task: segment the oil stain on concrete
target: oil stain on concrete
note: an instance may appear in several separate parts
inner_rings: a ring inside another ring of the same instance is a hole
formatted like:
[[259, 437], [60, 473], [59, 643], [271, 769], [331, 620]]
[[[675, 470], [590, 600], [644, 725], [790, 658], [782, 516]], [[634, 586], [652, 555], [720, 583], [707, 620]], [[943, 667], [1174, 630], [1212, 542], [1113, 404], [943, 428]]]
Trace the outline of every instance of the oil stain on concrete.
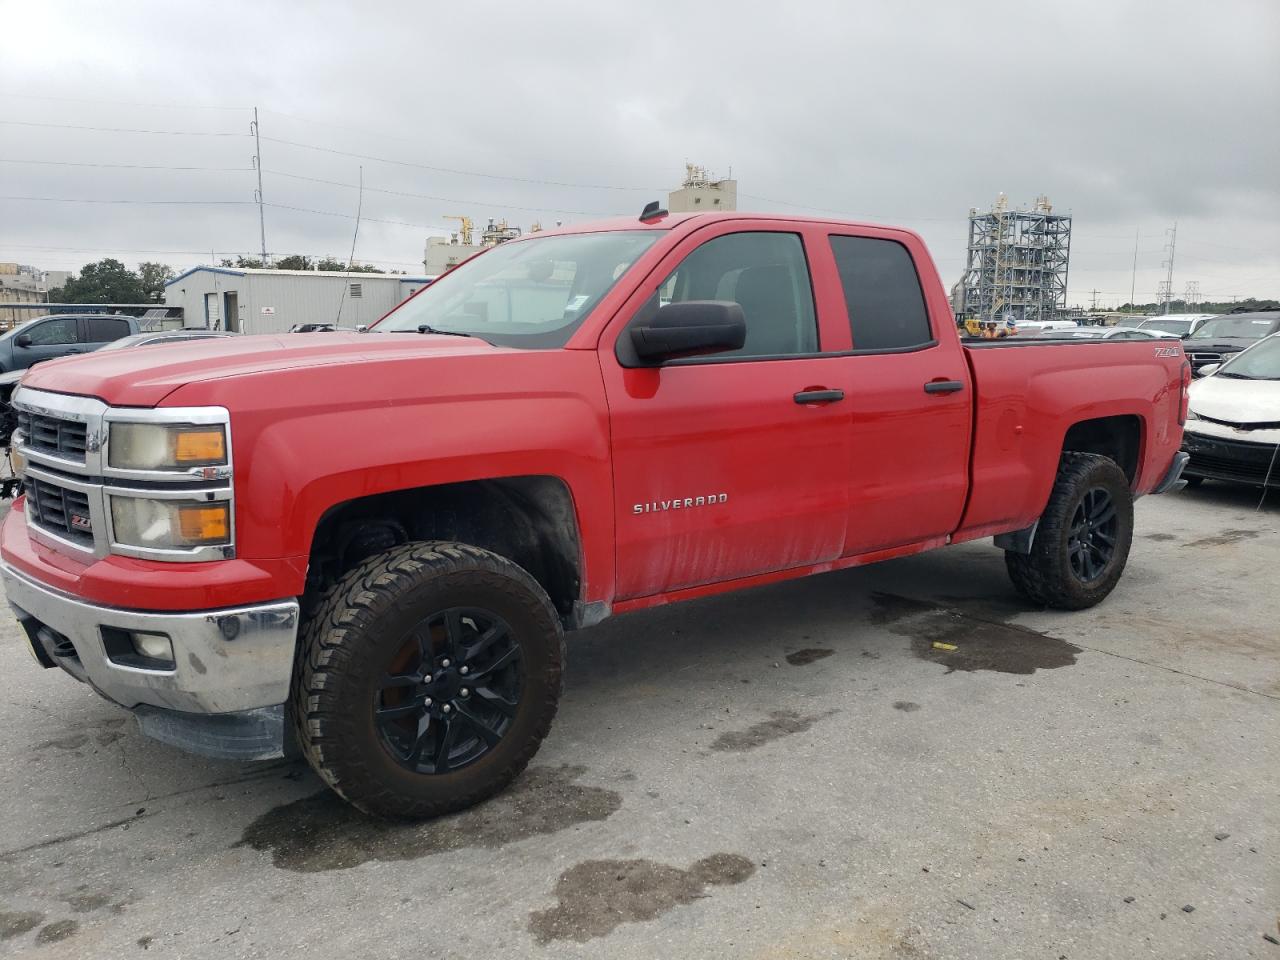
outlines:
[[821, 648], [805, 648], [786, 655], [785, 659], [791, 666], [804, 666], [833, 655], [835, 650]]
[[28, 932], [41, 924], [45, 917], [42, 913], [31, 911], [0, 911], [0, 941], [8, 940]]
[[898, 700], [893, 703], [893, 708], [903, 712], [914, 712], [921, 709], [921, 705], [915, 702]]
[[506, 792], [473, 809], [425, 823], [399, 823], [370, 818], [327, 791], [270, 810], [247, 827], [238, 846], [271, 852], [273, 864], [282, 869], [307, 873], [351, 868], [370, 861], [403, 861], [470, 847], [495, 848], [534, 836], [554, 833], [583, 822], [604, 820], [621, 808], [621, 797], [616, 791], [574, 783], [585, 771], [584, 766], [565, 766], [528, 769]]
[[707, 897], [709, 887], [740, 884], [753, 874], [755, 867], [751, 860], [737, 854], [717, 853], [694, 862], [687, 870], [646, 859], [589, 861], [578, 864], [560, 875], [554, 891], [559, 902], [553, 907], [530, 915], [529, 930], [541, 945], [560, 940], [582, 942], [606, 936], [623, 923], [650, 921], [678, 906], [686, 905]]
[[41, 944], [47, 944], [59, 942], [72, 936], [78, 931], [79, 925], [78, 921], [69, 919], [53, 922], [43, 927], [36, 933], [36, 941]]
[[1257, 538], [1259, 534], [1257, 530], [1245, 529], [1227, 529], [1216, 535], [1191, 541], [1182, 546], [1189, 548], [1207, 548], [1230, 545], [1251, 539]]
[[1167, 542], [1174, 541], [1178, 538], [1172, 534], [1160, 532], [1148, 534], [1143, 538], [1145, 539], [1157, 542]]
[[1053, 669], [1075, 664], [1081, 648], [1066, 641], [1003, 620], [1011, 614], [1022, 611], [1018, 606], [952, 597], [950, 603], [961, 605], [968, 609], [885, 594], [874, 594], [873, 598], [885, 613], [882, 621], [896, 634], [910, 638], [914, 656], [948, 667], [947, 672], [972, 672], [981, 670], [1028, 675], [1039, 669]]
[[756, 748], [784, 737], [807, 731], [817, 722], [835, 713], [834, 710], [815, 715], [803, 715], [791, 709], [771, 712], [768, 719], [758, 722], [743, 730], [726, 732], [719, 735], [711, 745], [713, 751], [740, 752]]

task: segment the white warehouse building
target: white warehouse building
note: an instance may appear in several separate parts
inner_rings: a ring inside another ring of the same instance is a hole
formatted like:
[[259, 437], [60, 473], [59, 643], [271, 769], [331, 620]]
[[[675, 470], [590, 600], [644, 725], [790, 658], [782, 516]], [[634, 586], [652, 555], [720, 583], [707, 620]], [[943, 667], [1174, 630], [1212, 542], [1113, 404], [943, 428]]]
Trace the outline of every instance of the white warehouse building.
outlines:
[[296, 323], [328, 323], [352, 329], [361, 324], [371, 324], [416, 291], [429, 284], [434, 278], [423, 276], [198, 266], [182, 273], [165, 284], [165, 305], [182, 307], [186, 326], [226, 330], [248, 334], [288, 332]]

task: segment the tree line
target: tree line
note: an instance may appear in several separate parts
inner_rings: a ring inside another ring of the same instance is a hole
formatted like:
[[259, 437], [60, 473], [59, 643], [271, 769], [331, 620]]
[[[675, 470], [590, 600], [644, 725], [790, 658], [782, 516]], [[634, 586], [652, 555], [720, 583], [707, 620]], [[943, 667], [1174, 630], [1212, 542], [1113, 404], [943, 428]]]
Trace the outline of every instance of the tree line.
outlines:
[[[109, 304], [164, 304], [164, 285], [177, 274], [169, 265], [155, 262], [141, 262], [136, 271], [128, 269], [120, 260], [108, 258], [86, 265], [61, 286], [49, 290], [48, 299], [52, 303]], [[322, 271], [380, 274], [386, 272], [372, 265], [355, 263], [350, 266], [331, 257], [313, 258], [303, 255], [291, 255], [278, 258], [268, 265], [267, 269]], [[250, 269], [263, 269], [261, 260], [247, 257], [220, 260], [220, 266]]]

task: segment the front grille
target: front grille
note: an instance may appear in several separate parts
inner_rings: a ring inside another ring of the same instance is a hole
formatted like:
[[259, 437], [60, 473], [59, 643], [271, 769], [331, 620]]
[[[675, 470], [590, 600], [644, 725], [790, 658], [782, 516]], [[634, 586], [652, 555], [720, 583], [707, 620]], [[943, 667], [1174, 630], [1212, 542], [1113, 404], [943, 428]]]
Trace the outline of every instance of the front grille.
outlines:
[[1219, 353], [1197, 353], [1189, 353], [1188, 356], [1193, 362], [1200, 363], [1209, 363], [1220, 362], [1223, 356]]
[[1223, 420], [1198, 414], [1199, 418], [1208, 422], [1230, 427], [1243, 431], [1280, 429], [1280, 421], [1267, 421], [1245, 422]]
[[92, 547], [94, 542], [93, 529], [87, 494], [40, 479], [29, 476], [25, 484], [28, 522], [44, 530], [79, 544]]
[[85, 423], [38, 414], [23, 410], [18, 410], [18, 427], [25, 436], [25, 445], [34, 450], [48, 453], [79, 462], [84, 463], [87, 441], [87, 427]]

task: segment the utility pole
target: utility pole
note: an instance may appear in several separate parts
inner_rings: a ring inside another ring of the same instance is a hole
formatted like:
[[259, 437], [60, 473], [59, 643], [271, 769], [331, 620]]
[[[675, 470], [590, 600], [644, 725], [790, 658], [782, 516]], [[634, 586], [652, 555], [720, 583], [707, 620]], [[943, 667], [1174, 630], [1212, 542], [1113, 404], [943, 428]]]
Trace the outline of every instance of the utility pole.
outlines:
[[1090, 312], [1096, 312], [1099, 292], [1096, 288], [1091, 290], [1091, 301]]
[[1176, 220], [1173, 227], [1165, 232], [1169, 239], [1166, 244], [1167, 258], [1162, 264], [1167, 270], [1166, 279], [1163, 283], [1163, 289], [1165, 296], [1163, 314], [1169, 314], [1172, 297], [1172, 282], [1176, 244], [1176, 235], [1177, 225]]
[[1135, 227], [1135, 242], [1133, 262], [1133, 270], [1131, 280], [1131, 294], [1129, 303], [1132, 310], [1136, 306], [1135, 302], [1136, 288], [1136, 271], [1138, 255], [1139, 230]]
[[1199, 281], [1187, 281], [1184, 296], [1188, 312], [1195, 312], [1195, 308], [1199, 306], [1200, 300]]
[[263, 269], [268, 267], [265, 237], [265, 222], [260, 141], [260, 129], [258, 117], [258, 109], [255, 105], [253, 109], [254, 117], [251, 127], [255, 140], [255, 154], [253, 158], [253, 164], [257, 172], [257, 189], [254, 194], [258, 206], [260, 225], [261, 259]]

